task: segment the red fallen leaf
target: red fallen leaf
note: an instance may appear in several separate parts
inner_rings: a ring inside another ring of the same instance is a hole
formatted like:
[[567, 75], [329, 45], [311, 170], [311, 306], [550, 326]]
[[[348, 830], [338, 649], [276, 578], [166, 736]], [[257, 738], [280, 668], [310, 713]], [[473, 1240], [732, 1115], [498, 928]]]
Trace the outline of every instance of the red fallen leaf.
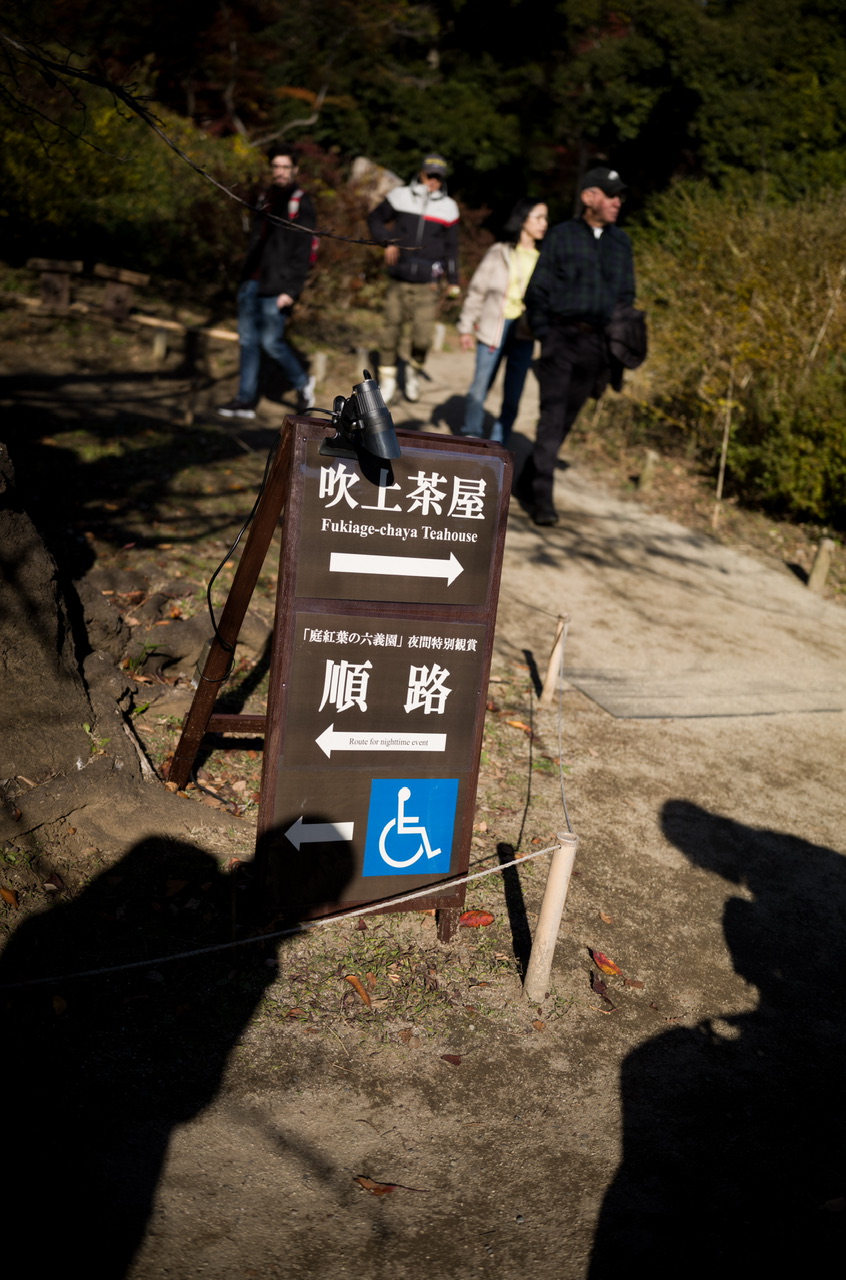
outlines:
[[637, 989], [643, 989], [645, 984], [641, 981], [629, 978], [624, 978], [624, 985], [627, 987]]
[[459, 919], [459, 926], [478, 928], [490, 925], [494, 921], [494, 917], [491, 913], [481, 910], [470, 910], [463, 912]]
[[19, 908], [19, 901], [17, 891], [4, 887], [0, 887], [0, 895], [7, 904], [15, 908]]
[[43, 888], [49, 892], [62, 892], [65, 888], [65, 884], [58, 872], [53, 872], [43, 883]]
[[371, 991], [375, 991], [377, 986], [377, 980], [375, 976], [372, 972], [368, 971], [365, 976], [368, 987]]
[[365, 920], [363, 916], [358, 919], [357, 925], [356, 923], [355, 928], [358, 931], [367, 931], [368, 927]]
[[537, 1031], [544, 1031], [546, 1025], [544, 1021], [539, 1019], [535, 1019], [532, 1023], [533, 1028]]
[[363, 985], [360, 979], [354, 974], [345, 975], [345, 979], [354, 989], [364, 1003], [368, 1008], [372, 1007], [372, 1002], [370, 996]]
[[600, 951], [588, 948], [589, 953], [596, 964], [604, 973], [609, 975], [624, 976], [623, 971], [609, 958]]
[[461, 1064], [462, 1060], [461, 1055], [449, 1054], [443, 1054], [440, 1058], [451, 1065], [457, 1066]]

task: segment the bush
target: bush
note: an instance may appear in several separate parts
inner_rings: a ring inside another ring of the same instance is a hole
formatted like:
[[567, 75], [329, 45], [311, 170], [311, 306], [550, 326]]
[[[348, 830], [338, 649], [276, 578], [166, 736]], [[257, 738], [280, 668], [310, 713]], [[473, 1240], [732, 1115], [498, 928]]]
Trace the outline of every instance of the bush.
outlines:
[[[104, 92], [90, 92], [84, 114], [73, 113], [58, 100], [50, 108], [63, 127], [52, 127], [41, 120], [36, 134], [32, 118], [4, 112], [0, 116], [0, 182], [4, 191], [4, 241], [7, 254], [20, 260], [29, 255], [75, 257], [186, 280], [205, 289], [226, 287], [242, 236], [241, 207], [196, 173], [141, 120], [118, 108]], [[211, 139], [186, 120], [159, 109], [155, 112], [164, 130], [192, 161], [215, 179], [245, 197], [253, 193], [265, 160], [239, 138]]]
[[840, 355], [846, 348], [846, 190], [797, 205], [766, 203], [749, 190], [727, 194], [693, 184], [679, 185], [653, 203], [647, 224], [635, 235], [642, 301], [649, 310], [652, 344], [645, 409], [664, 447], [679, 447], [682, 441], [709, 466], [716, 467], [727, 412], [732, 426], [726, 485], [741, 498], [788, 514], [843, 526], [846, 482], [846, 369]]

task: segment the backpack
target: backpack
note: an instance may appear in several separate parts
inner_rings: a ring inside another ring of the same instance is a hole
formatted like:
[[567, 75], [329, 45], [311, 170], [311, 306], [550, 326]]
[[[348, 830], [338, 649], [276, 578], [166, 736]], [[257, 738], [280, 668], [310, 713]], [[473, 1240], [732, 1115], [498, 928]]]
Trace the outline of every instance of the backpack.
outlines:
[[[299, 214], [301, 200], [305, 193], [302, 188], [296, 188], [289, 199], [288, 206], [288, 218], [291, 222], [296, 221]], [[314, 266], [318, 254], [320, 243], [320, 237], [314, 236], [312, 237], [309, 261], [309, 268]]]

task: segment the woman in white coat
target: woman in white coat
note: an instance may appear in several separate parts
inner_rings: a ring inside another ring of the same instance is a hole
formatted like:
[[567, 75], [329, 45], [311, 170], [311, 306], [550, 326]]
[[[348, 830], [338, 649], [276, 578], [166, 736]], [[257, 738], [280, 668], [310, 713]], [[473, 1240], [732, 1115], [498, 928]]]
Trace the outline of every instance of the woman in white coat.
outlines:
[[525, 326], [523, 297], [539, 255], [537, 245], [546, 233], [548, 222], [547, 204], [525, 197], [514, 207], [503, 232], [503, 238], [489, 249], [472, 278], [458, 324], [462, 349], [471, 350], [476, 344], [476, 367], [473, 382], [468, 393], [462, 435], [479, 437], [483, 435], [484, 402], [502, 359], [506, 360], [502, 408], [489, 436], [492, 441], [507, 444], [533, 353], [533, 340]]

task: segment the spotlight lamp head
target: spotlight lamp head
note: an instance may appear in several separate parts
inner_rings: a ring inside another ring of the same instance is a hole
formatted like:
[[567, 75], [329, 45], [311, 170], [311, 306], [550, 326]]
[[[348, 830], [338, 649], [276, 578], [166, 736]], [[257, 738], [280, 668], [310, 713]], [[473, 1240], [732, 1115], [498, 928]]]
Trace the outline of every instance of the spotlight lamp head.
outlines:
[[357, 457], [359, 451], [363, 450], [379, 459], [390, 460], [402, 456], [392, 418], [383, 398], [379, 387], [368, 371], [363, 370], [363, 381], [353, 386], [352, 393], [348, 398], [336, 397], [333, 405], [332, 420], [337, 432], [335, 438], [324, 441], [321, 452]]

